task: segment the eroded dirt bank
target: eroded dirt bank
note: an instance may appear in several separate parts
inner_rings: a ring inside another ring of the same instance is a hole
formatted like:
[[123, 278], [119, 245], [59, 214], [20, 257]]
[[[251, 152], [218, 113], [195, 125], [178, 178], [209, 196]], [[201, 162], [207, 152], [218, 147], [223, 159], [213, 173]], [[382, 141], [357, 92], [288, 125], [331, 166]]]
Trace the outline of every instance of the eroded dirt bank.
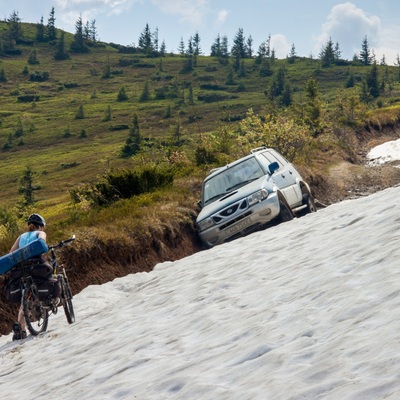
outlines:
[[[73, 292], [78, 293], [88, 285], [105, 283], [115, 278], [136, 272], [149, 271], [159, 262], [169, 260], [173, 261], [189, 255], [201, 250], [201, 246], [198, 240], [194, 227], [194, 221], [197, 211], [194, 207], [187, 211], [191, 217], [189, 222], [171, 221], [168, 225], [164, 224], [151, 231], [150, 235], [142, 238], [136, 238], [129, 246], [118, 240], [111, 240], [101, 243], [91, 243], [87, 246], [71, 246], [62, 253], [61, 258], [70, 268], [68, 272]], [[377, 191], [400, 184], [400, 166], [395, 163], [373, 168], [366, 166], [365, 157], [368, 149], [386, 141], [396, 139], [400, 136], [395, 129], [386, 134], [377, 134], [365, 135], [360, 142], [360, 146], [352, 159], [342, 159], [340, 155], [328, 152], [325, 156], [332, 160], [332, 166], [327, 173], [317, 172], [302, 169], [301, 173], [310, 184], [319, 207], [324, 207], [348, 198], [353, 198], [370, 194]], [[0, 295], [0, 334], [8, 334], [17, 315], [18, 305], [7, 303], [2, 289]]]

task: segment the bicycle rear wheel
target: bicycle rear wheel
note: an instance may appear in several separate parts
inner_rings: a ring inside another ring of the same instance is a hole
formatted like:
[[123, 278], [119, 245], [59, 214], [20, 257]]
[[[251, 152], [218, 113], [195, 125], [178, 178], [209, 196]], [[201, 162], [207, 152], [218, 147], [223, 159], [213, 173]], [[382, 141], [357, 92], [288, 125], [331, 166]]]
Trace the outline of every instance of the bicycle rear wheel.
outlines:
[[75, 322], [75, 317], [74, 310], [72, 302], [72, 293], [68, 282], [66, 278], [62, 275], [61, 276], [61, 283], [62, 289], [61, 300], [67, 320], [69, 324], [71, 324]]
[[36, 286], [30, 286], [24, 291], [23, 304], [23, 311], [25, 320], [29, 331], [33, 336], [37, 336], [38, 334], [47, 330], [49, 313], [48, 315], [48, 309], [43, 307], [42, 303], [39, 298], [37, 293]]

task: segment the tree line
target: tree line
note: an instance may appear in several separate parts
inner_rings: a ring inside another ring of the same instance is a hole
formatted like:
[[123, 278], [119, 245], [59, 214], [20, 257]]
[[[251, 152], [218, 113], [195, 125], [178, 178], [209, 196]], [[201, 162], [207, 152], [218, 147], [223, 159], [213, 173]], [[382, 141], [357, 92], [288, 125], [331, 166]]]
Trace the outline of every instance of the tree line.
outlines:
[[[70, 58], [69, 52], [78, 53], [85, 53], [89, 51], [90, 47], [99, 42], [97, 28], [95, 19], [84, 22], [81, 16], [76, 20], [74, 38], [68, 50], [65, 45], [64, 31], [58, 34], [56, 27], [55, 8], [52, 7], [45, 24], [43, 16], [36, 25], [36, 34], [35, 39], [39, 42], [49, 42], [55, 45], [56, 49], [54, 57], [57, 61]], [[271, 35], [257, 47], [257, 52], [254, 48], [254, 43], [251, 35], [246, 37], [242, 28], [239, 28], [230, 45], [227, 36], [218, 34], [210, 47], [210, 55], [222, 59], [232, 58], [235, 71], [239, 70], [242, 59], [253, 58], [260, 64], [265, 60], [275, 60], [277, 51], [271, 45]], [[138, 39], [137, 45], [133, 44], [129, 46], [115, 45], [121, 52], [134, 53], [141, 53], [149, 57], [163, 57], [167, 55], [165, 39], [160, 44], [158, 27], [153, 32], [147, 22]], [[6, 20], [8, 28], [0, 41], [0, 55], [11, 54], [18, 54], [15, 44], [24, 43], [21, 18], [15, 9]], [[330, 37], [322, 46], [318, 57], [323, 68], [335, 65], [339, 65], [350, 61], [342, 58], [339, 43], [334, 43]], [[194, 63], [196, 57], [203, 54], [200, 43], [202, 39], [197, 31], [187, 42], [181, 37], [177, 50], [179, 54], [191, 58]], [[359, 54], [354, 54], [352, 62], [367, 66], [377, 62], [366, 35], [362, 41]], [[289, 63], [294, 63], [297, 57], [294, 43], [292, 43], [290, 52], [286, 57]], [[383, 55], [379, 65], [386, 65], [385, 55]], [[400, 67], [400, 58], [398, 54], [396, 64]]]

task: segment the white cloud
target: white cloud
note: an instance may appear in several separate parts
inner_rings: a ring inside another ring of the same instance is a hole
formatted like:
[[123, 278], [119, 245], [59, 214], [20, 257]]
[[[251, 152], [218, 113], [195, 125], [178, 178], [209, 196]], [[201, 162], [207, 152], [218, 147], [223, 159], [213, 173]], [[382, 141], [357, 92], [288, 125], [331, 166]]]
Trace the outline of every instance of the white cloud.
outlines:
[[382, 27], [382, 31], [380, 37], [380, 41], [374, 49], [374, 51], [378, 61], [380, 61], [384, 54], [387, 65], [392, 65], [396, 63], [397, 57], [400, 51], [400, 27], [397, 25], [386, 25]]
[[133, 4], [142, 1], [140, 0], [57, 0], [57, 4], [60, 8], [66, 12], [66, 14], [62, 13], [61, 19], [66, 21], [70, 19], [70, 15], [82, 15], [83, 19], [83, 14], [88, 15], [94, 15], [100, 13], [108, 14], [113, 15], [119, 15], [123, 12], [130, 9]]
[[331, 38], [334, 43], [338, 42], [343, 58], [351, 59], [355, 53], [359, 53], [363, 39], [367, 36], [368, 42], [371, 48], [378, 44], [381, 28], [380, 19], [376, 16], [369, 16], [361, 9], [349, 2], [335, 5], [331, 10], [326, 22], [321, 26], [321, 33], [316, 39], [315, 52], [319, 53], [323, 45]]
[[275, 53], [275, 56], [280, 59], [286, 58], [289, 53], [291, 49], [291, 44], [284, 35], [280, 34], [273, 34], [275, 35], [271, 35], [271, 49], [274, 49]]
[[229, 11], [225, 9], [222, 9], [217, 12], [217, 23], [219, 24], [223, 24], [226, 20], [229, 14]]
[[152, 0], [152, 3], [156, 5], [163, 13], [171, 15], [175, 15], [179, 16], [180, 20], [184, 22], [192, 24], [196, 26], [200, 26], [203, 22], [205, 18], [209, 11], [209, 0]]

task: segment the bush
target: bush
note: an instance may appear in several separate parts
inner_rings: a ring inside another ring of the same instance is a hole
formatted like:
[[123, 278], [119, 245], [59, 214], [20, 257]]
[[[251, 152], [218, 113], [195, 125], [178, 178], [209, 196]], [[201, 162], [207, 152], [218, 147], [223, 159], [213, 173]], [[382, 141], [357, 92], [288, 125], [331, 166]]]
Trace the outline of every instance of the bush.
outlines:
[[109, 173], [103, 177], [102, 181], [92, 184], [85, 185], [84, 187], [72, 189], [70, 192], [71, 197], [75, 203], [79, 203], [84, 199], [96, 205], [103, 206], [121, 199], [125, 199], [145, 193], [153, 191], [160, 188], [172, 185], [174, 178], [174, 174], [171, 168], [167, 168], [146, 167], [133, 170], [122, 170]]
[[71, 88], [75, 88], [79, 86], [77, 83], [72, 82], [70, 83], [64, 83], [64, 87], [68, 89]]
[[36, 71], [30, 75], [29, 80], [35, 82], [43, 82], [48, 80], [49, 78], [49, 74], [47, 71], [41, 72]]
[[198, 100], [203, 101], [207, 103], [216, 102], [231, 99], [237, 98], [239, 96], [233, 96], [225, 95], [218, 93], [207, 93], [209, 94], [198, 95]]
[[209, 83], [211, 84], [201, 84], [200, 87], [201, 89], [208, 90], [226, 90], [226, 86], [221, 85], [217, 84], [213, 84]]
[[17, 99], [18, 102], [28, 102], [39, 101], [40, 96], [38, 95], [20, 95], [22, 96], [18, 96]]
[[109, 130], [112, 131], [117, 131], [129, 129], [129, 125], [121, 124], [117, 125], [113, 125], [109, 127]]

